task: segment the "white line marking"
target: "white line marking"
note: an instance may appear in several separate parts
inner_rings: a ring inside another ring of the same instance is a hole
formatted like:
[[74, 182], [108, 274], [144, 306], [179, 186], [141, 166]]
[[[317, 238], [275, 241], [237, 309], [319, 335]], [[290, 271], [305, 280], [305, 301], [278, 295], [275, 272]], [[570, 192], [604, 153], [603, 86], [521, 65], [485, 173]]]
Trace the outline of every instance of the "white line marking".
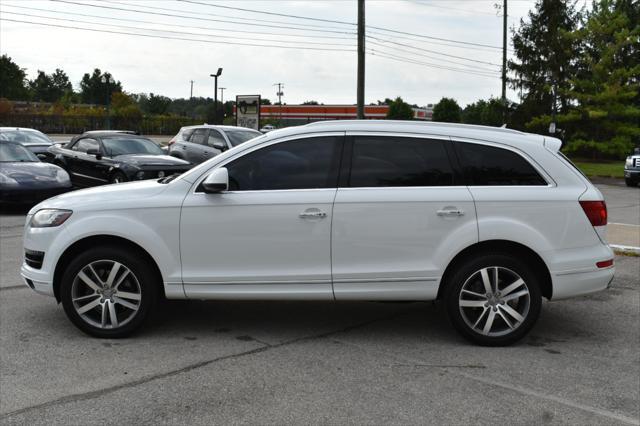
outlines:
[[632, 224], [620, 223], [611, 222], [607, 223], [610, 225], [625, 226], [636, 227], [640, 228], [640, 225]]

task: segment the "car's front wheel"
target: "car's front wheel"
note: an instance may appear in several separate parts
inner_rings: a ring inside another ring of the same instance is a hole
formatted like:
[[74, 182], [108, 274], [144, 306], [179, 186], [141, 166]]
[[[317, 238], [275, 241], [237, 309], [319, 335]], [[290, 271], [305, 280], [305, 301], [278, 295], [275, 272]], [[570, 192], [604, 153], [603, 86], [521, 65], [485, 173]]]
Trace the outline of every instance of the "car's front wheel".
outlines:
[[502, 346], [511, 344], [524, 337], [538, 319], [541, 307], [541, 296], [539, 280], [526, 263], [514, 256], [503, 254], [490, 254], [467, 260], [453, 275], [447, 284], [445, 296], [449, 317], [455, 328], [466, 338], [477, 344], [488, 346]]
[[634, 187], [638, 185], [638, 181], [635, 180], [630, 178], [625, 178], [625, 182], [626, 186], [630, 187]]
[[128, 181], [128, 180], [127, 176], [123, 173], [119, 171], [117, 171], [112, 175], [110, 179], [110, 183], [115, 184], [126, 182]]
[[86, 333], [97, 337], [108, 338], [117, 338], [129, 335], [141, 326], [155, 306], [158, 296], [158, 286], [154, 269], [137, 253], [131, 250], [113, 247], [98, 247], [83, 252], [70, 263], [62, 277], [60, 293], [65, 312], [74, 325]]

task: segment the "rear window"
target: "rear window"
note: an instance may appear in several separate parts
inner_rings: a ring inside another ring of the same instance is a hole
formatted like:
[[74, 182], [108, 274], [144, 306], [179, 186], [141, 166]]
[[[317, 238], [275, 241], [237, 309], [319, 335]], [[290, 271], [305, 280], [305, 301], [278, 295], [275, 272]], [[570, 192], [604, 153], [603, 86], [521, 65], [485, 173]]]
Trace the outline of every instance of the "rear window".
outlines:
[[475, 186], [532, 186], [547, 185], [547, 183], [529, 162], [520, 155], [510, 150], [479, 144], [457, 142], [456, 144], [459, 159], [468, 185]]
[[453, 171], [442, 141], [416, 138], [373, 136], [356, 136], [354, 141], [350, 185], [352, 187], [448, 186], [453, 185]]

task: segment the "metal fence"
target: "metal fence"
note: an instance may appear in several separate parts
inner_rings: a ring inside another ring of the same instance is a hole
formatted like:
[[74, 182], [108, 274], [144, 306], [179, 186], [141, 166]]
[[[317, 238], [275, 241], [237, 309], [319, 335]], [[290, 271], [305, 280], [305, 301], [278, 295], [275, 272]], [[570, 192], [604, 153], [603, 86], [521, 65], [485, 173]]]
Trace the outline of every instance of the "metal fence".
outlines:
[[108, 121], [106, 117], [81, 115], [20, 114], [10, 114], [0, 117], [0, 127], [21, 127], [37, 129], [45, 133], [78, 134], [91, 130], [117, 129], [138, 131], [142, 134], [172, 135], [177, 133], [180, 127], [202, 123], [203, 121], [185, 117], [143, 117], [139, 118], [111, 117]]

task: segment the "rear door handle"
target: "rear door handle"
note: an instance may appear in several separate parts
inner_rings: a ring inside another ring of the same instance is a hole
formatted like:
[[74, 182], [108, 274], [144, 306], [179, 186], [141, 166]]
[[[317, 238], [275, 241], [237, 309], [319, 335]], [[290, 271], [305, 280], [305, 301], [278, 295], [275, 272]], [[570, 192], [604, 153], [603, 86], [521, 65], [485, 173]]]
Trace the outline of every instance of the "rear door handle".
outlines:
[[299, 214], [300, 219], [301, 218], [324, 218], [328, 215], [324, 212], [320, 211], [304, 211]]
[[464, 211], [460, 209], [449, 209], [445, 208], [437, 211], [437, 215], [440, 216], [460, 216], [464, 215]]

